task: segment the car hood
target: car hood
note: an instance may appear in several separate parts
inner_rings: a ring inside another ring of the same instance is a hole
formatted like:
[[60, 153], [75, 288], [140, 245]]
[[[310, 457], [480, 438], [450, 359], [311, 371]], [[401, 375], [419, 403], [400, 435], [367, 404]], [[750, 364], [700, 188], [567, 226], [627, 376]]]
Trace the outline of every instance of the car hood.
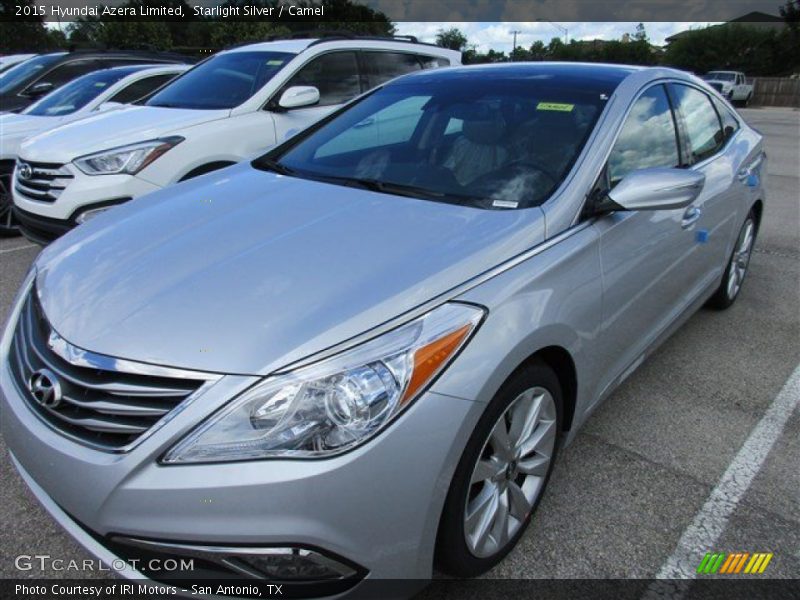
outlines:
[[265, 374], [351, 338], [399, 316], [544, 240], [544, 215], [539, 208], [516, 211], [489, 211], [395, 196], [261, 172], [244, 163], [150, 194], [101, 214], [49, 246], [37, 260], [37, 287], [47, 319], [61, 336], [78, 347], [111, 356], [181, 368], [240, 374]]
[[15, 156], [19, 148], [20, 142], [26, 138], [42, 131], [57, 124], [60, 119], [56, 117], [38, 116], [9, 113], [0, 114], [0, 158], [8, 158], [10, 154]]
[[172, 134], [178, 130], [229, 116], [230, 110], [197, 110], [140, 106], [132, 106], [91, 116], [30, 138], [21, 145], [20, 154], [23, 158], [30, 161], [66, 163], [80, 156], [130, 144], [149, 140]]

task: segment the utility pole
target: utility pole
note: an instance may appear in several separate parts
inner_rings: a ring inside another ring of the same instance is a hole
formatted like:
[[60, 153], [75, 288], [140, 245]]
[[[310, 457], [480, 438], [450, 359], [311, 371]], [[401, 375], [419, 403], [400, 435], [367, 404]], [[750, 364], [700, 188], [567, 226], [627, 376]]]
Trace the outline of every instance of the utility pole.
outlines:
[[512, 47], [511, 60], [514, 61], [515, 59], [517, 44], [517, 35], [522, 33], [522, 31], [518, 30], [513, 30], [509, 32], [513, 35], [513, 43]]

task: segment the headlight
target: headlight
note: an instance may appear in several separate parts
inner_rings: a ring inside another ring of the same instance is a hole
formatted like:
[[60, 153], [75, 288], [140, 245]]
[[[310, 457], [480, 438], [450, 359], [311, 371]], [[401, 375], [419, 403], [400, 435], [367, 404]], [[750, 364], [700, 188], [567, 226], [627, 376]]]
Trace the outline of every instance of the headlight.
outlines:
[[166, 138], [153, 140], [112, 149], [77, 158], [73, 162], [80, 170], [88, 175], [117, 174], [123, 173], [130, 174], [136, 174], [159, 157], [184, 140], [180, 135]]
[[483, 310], [468, 304], [446, 304], [411, 322], [343, 353], [310, 366], [267, 378], [234, 400], [172, 448], [162, 460], [166, 463], [212, 462], [277, 457], [319, 457], [337, 454], [363, 443], [381, 430], [419, 395], [448, 364], [467, 341], [483, 317]]

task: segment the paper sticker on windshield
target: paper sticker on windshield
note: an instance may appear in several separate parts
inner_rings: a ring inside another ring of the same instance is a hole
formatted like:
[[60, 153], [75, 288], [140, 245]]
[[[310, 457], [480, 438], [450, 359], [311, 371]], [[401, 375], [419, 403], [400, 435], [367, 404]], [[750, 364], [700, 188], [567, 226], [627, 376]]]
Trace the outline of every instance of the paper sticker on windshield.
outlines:
[[537, 105], [537, 110], [551, 111], [570, 112], [574, 109], [574, 104], [559, 103], [551, 102], [539, 102]]
[[493, 200], [492, 206], [498, 208], [507, 208], [512, 209], [517, 208], [518, 202], [514, 201], [500, 200]]
[[279, 66], [283, 64], [283, 60], [279, 59], [273, 59], [266, 62], [267, 66]]

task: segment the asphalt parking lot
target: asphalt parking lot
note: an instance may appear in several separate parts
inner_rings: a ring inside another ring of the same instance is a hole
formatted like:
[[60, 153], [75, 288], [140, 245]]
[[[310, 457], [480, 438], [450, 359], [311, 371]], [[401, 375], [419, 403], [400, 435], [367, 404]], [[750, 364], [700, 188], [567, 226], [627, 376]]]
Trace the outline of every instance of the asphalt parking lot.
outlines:
[[[743, 109], [745, 119], [765, 134], [768, 157], [768, 199], [748, 278], [737, 303], [728, 312], [699, 311], [646, 362], [596, 412], [569, 448], [562, 452], [547, 493], [528, 532], [514, 552], [487, 576], [501, 578], [650, 578], [662, 571], [679, 549], [693, 561], [685, 532], [715, 493], [723, 475], [737, 456], [747, 458], [741, 449], [800, 364], [800, 111], [787, 109]], [[751, 482], [724, 515], [705, 514], [717, 528], [712, 550], [722, 552], [774, 552], [765, 577], [800, 578], [800, 411], [794, 411]], [[38, 505], [14, 471], [0, 439], [0, 577], [75, 577], [75, 572], [16, 571], [13, 557], [22, 554], [45, 554], [70, 560], [88, 557]], [[0, 239], [0, 320], [5, 320], [13, 295], [38, 249], [21, 238]], [[698, 565], [706, 550], [697, 548]]]

